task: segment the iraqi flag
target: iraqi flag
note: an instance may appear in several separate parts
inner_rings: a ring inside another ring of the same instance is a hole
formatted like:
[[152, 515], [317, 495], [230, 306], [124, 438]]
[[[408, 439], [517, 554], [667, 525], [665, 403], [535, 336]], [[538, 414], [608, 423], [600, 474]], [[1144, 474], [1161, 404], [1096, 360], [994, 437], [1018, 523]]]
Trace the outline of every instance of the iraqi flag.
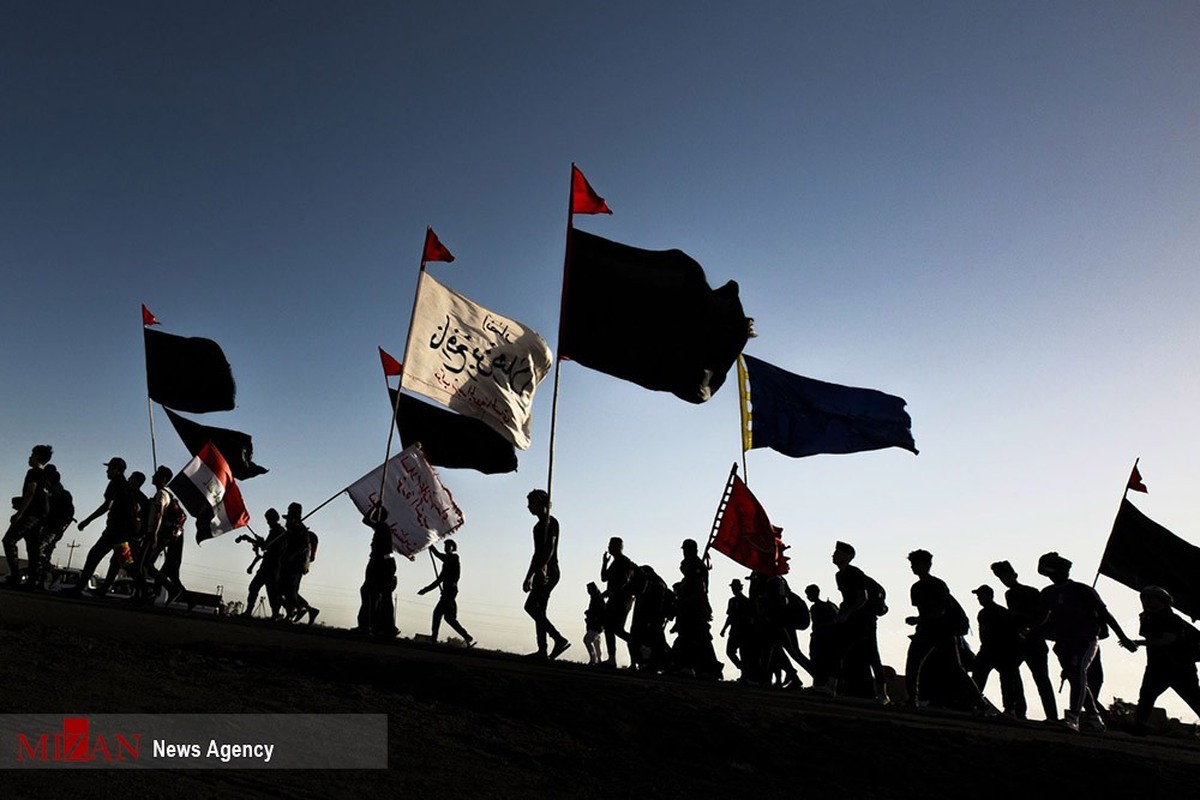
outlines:
[[196, 539], [198, 543], [250, 524], [250, 518], [228, 464], [217, 448], [210, 441], [202, 447], [199, 452], [172, 480], [168, 486], [191, 516], [195, 517], [197, 530]]

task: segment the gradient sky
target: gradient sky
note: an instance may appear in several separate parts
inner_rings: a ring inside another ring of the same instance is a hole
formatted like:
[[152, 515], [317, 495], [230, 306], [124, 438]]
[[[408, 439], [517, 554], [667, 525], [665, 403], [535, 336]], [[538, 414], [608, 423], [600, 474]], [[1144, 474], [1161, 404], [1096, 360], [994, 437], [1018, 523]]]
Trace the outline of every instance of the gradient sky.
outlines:
[[[746, 352], [813, 379], [877, 388], [907, 399], [920, 456], [897, 450], [793, 460], [766, 450], [748, 454], [749, 483], [791, 546], [793, 588], [815, 581], [833, 595], [833, 541], [854, 542], [861, 566], [887, 586], [892, 610], [880, 630], [885, 661], [903, 667], [910, 550], [923, 546], [968, 612], [993, 560], [1008, 558], [1033, 585], [1038, 554], [1058, 549], [1090, 583], [1135, 457], [1151, 492], [1133, 499], [1146, 514], [1188, 539], [1200, 542], [1195, 447], [1200, 438], [1196, 253], [1200, 252], [1200, 6], [1193, 2], [751, 2], [699, 9], [692, 3], [70, 2], [10, 0], [0, 14], [0, 387], [0, 486], [17, 493], [30, 445], [48, 442], [82, 517], [100, 504], [108, 456], [149, 473], [152, 466], [139, 309], [144, 302], [171, 333], [219, 340], [238, 379], [238, 409], [199, 420], [252, 433], [266, 474], [241, 486], [259, 530], [265, 509], [295, 500], [312, 509], [383, 459], [390, 413], [375, 347], [402, 356], [425, 226], [432, 225], [458, 261], [430, 268], [441, 282], [556, 341], [570, 163], [576, 160], [615, 214], [576, 220], [579, 227], [641, 248], [682, 248], [704, 265], [714, 286], [734, 278], [760, 334]], [[706, 539], [729, 468], [741, 456], [734, 382], [699, 408], [568, 363], [562, 370], [554, 490], [564, 576], [549, 609], [581, 659], [585, 597], [609, 535], [624, 536], [629, 556], [675, 581], [682, 538]], [[460, 619], [484, 646], [524, 652], [534, 647], [520, 587], [532, 547], [525, 492], [546, 482], [551, 386], [544, 384], [535, 401], [534, 442], [514, 476], [441, 471], [465, 512]], [[329, 624], [352, 625], [370, 535], [345, 497], [309, 519], [323, 544], [303, 590]], [[190, 587], [243, 598], [251, 552], [228, 537], [186, 550], [184, 576]], [[405, 635], [426, 630], [435, 597], [414, 594], [433, 574], [424, 559], [399, 565], [399, 623]], [[1145, 656], [1105, 645], [1106, 697], [1135, 698]], [[1137, 595], [1103, 578], [1097, 586], [1129, 634], [1137, 633]], [[189, 458], [160, 409], [155, 412], [158, 460], [178, 470]], [[668, 356], [687, 335], [613, 312], [614, 319], [646, 327], [647, 345]], [[718, 554], [711, 579], [718, 626], [730, 579], [746, 573]], [[90, 547], [101, 526], [65, 537]]]

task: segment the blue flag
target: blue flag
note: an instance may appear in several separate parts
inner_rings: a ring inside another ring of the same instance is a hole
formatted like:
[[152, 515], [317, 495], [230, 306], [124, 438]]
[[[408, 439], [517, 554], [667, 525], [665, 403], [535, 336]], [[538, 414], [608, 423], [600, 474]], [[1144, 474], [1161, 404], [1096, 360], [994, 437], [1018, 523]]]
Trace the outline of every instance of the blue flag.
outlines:
[[905, 400], [876, 390], [837, 385], [799, 376], [744, 354], [739, 365], [741, 390], [743, 421], [743, 450], [768, 447], [793, 458], [819, 454], [840, 454], [881, 449], [895, 446], [917, 453]]

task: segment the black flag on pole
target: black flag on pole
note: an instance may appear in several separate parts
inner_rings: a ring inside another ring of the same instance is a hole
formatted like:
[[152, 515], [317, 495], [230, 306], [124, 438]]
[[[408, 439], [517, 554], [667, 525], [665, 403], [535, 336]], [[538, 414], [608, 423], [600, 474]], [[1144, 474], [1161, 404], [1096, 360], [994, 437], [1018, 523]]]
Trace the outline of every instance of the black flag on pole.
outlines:
[[652, 390], [667, 391], [690, 403], [703, 403], [719, 389], [748, 339], [750, 322], [743, 312], [736, 282], [730, 281], [716, 290], [710, 288], [702, 266], [681, 250], [655, 251], [639, 249], [572, 228], [562, 313], [559, 348], [561, 357]]
[[[397, 418], [397, 427], [402, 443], [406, 448], [419, 441], [426, 459], [435, 466], [473, 469], [485, 474], [509, 473], [517, 471], [518, 461], [514, 446], [504, 437], [480, 419], [464, 416], [449, 410], [429, 404], [405, 394], [400, 394]], [[392, 404], [396, 404], [396, 390], [389, 388]]]
[[232, 410], [235, 405], [236, 390], [230, 366], [218, 344], [210, 339], [182, 337], [145, 328], [144, 334], [147, 376], [149, 395], [152, 400], [175, 410], [196, 413]]
[[1099, 567], [1100, 573], [1136, 591], [1152, 585], [1166, 589], [1172, 596], [1177, 609], [1195, 620], [1200, 618], [1200, 548], [1190, 544], [1146, 516], [1125, 498], [1121, 504]]
[[198, 455], [206, 443], [211, 442], [225, 458], [235, 479], [242, 481], [264, 474], [269, 470], [253, 462], [253, 444], [251, 435], [238, 431], [203, 425], [187, 419], [167, 408], [163, 408], [190, 455]]

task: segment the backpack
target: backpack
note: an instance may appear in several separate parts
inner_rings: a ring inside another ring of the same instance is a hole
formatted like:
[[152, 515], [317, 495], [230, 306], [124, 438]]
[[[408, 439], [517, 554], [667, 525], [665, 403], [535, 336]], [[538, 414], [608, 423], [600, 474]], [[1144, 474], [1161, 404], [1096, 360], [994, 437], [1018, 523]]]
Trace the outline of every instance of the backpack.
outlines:
[[872, 613], [877, 617], [881, 617], [889, 611], [886, 602], [886, 590], [879, 583], [869, 576], [864, 575], [864, 579], [866, 587], [868, 598], [864, 608]]
[[952, 595], [948, 595], [946, 613], [948, 632], [956, 636], [961, 637], [967, 635], [970, 629], [970, 621], [965, 611], [957, 600]]
[[57, 536], [61, 535], [69, 525], [75, 514], [75, 509], [71, 493], [59, 485], [49, 496], [49, 508], [45, 520], [46, 529]]
[[807, 629], [811, 622], [810, 610], [804, 599], [795, 593], [789, 590], [785, 599], [786, 622], [796, 630], [802, 631]]

